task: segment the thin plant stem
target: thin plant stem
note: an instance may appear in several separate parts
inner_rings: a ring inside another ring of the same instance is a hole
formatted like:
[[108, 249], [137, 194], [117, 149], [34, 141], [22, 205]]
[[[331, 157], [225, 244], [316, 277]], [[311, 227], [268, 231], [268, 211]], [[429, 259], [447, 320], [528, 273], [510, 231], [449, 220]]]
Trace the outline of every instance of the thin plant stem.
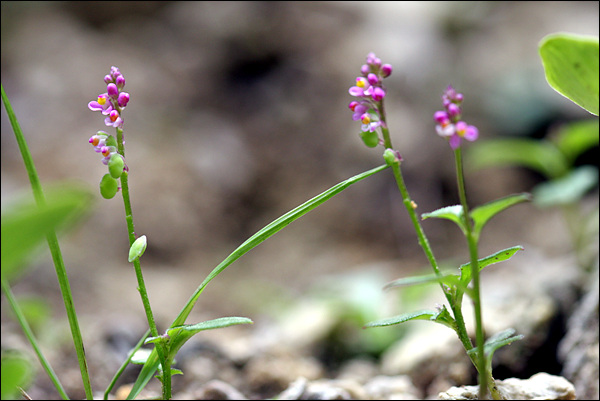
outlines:
[[[79, 364], [86, 397], [89, 401], [93, 399], [93, 395], [81, 332], [79, 326], [69, 282], [57, 237], [54, 231], [50, 231], [46, 236], [48, 245], [50, 250], [69, 322], [72, 337]], [[34, 197], [38, 206], [45, 206], [45, 199], [39, 178], [30, 152], [11, 105], [5, 92], [0, 84], [2, 99], [10, 121], [22, 156], [31, 184]]]
[[25, 335], [29, 341], [37, 356], [40, 363], [48, 375], [62, 399], [67, 401], [69, 398], [64, 389], [59, 379], [40, 349], [36, 338], [13, 294], [8, 282], [3, 276], [1, 282], [2, 289], [12, 310], [16, 317]]
[[[424, 252], [435, 274], [439, 277], [442, 275], [429, 242], [421, 225], [415, 210], [416, 206], [415, 202], [411, 199], [403, 178], [400, 167], [400, 163], [394, 163], [392, 166], [393, 173], [403, 200], [404, 205], [409, 215], [418, 237], [418, 241]], [[454, 303], [450, 294], [445, 289], [442, 283], [440, 285], [453, 313], [456, 324], [455, 330], [466, 351], [472, 350], [473, 346], [467, 332], [466, 327], [460, 306]], [[384, 114], [381, 112], [383, 124], [382, 131], [384, 138], [384, 146], [389, 145], [391, 150], [391, 142], [389, 130], [385, 124]], [[477, 367], [474, 358], [470, 356], [472, 362]]]
[[473, 229], [466, 197], [465, 183], [463, 169], [461, 148], [459, 146], [455, 151], [455, 161], [459, 196], [463, 211], [463, 216], [470, 257], [470, 262], [473, 285], [472, 300], [474, 305], [475, 325], [476, 332], [477, 362], [479, 377], [479, 399], [485, 399], [489, 389], [494, 399], [502, 399], [495, 385], [494, 380], [489, 371], [484, 350], [484, 344], [485, 338], [481, 308], [480, 289], [480, 274], [478, 266], [478, 241], [473, 233]]
[[[139, 259], [138, 257], [133, 263], [138, 283], [138, 290], [140, 294], [148, 322], [151, 335], [155, 338], [159, 336], [146, 288]], [[128, 172], [123, 172], [121, 179], [121, 190], [124, 203], [126, 221], [127, 225], [130, 246], [136, 241], [128, 183]], [[158, 355], [162, 365], [163, 378], [162, 383], [163, 399], [168, 400], [171, 398], [171, 381], [170, 364], [166, 363], [165, 350], [160, 342], [156, 346]], [[117, 127], [117, 137], [118, 151], [121, 156], [125, 157], [123, 135], [123, 130]]]

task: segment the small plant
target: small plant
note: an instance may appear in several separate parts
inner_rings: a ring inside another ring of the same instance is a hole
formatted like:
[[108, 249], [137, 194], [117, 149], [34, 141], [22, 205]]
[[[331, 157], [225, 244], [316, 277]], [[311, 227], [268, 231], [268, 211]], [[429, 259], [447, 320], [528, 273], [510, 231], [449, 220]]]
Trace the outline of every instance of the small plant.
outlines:
[[[416, 319], [432, 321], [446, 326], [455, 331], [479, 374], [479, 396], [483, 399], [490, 393], [494, 399], [502, 399], [491, 372], [491, 362], [493, 354], [498, 348], [520, 339], [522, 335], [514, 335], [514, 329], [509, 329], [485, 339], [483, 320], [481, 308], [480, 270], [489, 265], [509, 259], [523, 247], [517, 246], [502, 250], [490, 256], [479, 259], [478, 245], [482, 229], [491, 218], [506, 208], [530, 199], [529, 194], [517, 194], [508, 196], [471, 209], [467, 201], [461, 148], [465, 141], [476, 141], [479, 135], [477, 127], [467, 124], [462, 118], [463, 95], [449, 85], [442, 95], [443, 110], [434, 113], [435, 129], [438, 135], [447, 140], [454, 153], [458, 192], [461, 204], [449, 206], [422, 215], [422, 219], [431, 218], [447, 219], [456, 223], [465, 237], [471, 260], [459, 267], [456, 272], [441, 272], [437, 261], [416, 212], [417, 204], [411, 199], [400, 168], [404, 158], [393, 148], [384, 106], [386, 91], [382, 81], [392, 73], [392, 66], [383, 63], [371, 52], [367, 57], [367, 63], [361, 67], [361, 76], [356, 78], [356, 84], [350, 88], [349, 93], [358, 99], [349, 104], [354, 120], [362, 123], [360, 136], [368, 147], [384, 146], [384, 160], [392, 168], [393, 174], [421, 246], [434, 273], [430, 275], [400, 279], [388, 284], [387, 288], [427, 282], [438, 282], [449, 306], [441, 306], [434, 310], [422, 310], [368, 323], [364, 327], [379, 327], [393, 325]], [[474, 306], [476, 333], [476, 345], [472, 344], [467, 332], [462, 311], [462, 303], [465, 293], [471, 298]]]

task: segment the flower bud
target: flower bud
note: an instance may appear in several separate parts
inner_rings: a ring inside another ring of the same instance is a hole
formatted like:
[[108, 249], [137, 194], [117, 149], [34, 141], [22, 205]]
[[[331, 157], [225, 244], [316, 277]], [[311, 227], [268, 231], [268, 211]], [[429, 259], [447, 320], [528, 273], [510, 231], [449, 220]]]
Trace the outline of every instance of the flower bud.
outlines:
[[100, 191], [102, 196], [106, 199], [110, 199], [114, 197], [118, 191], [118, 181], [113, 178], [110, 174], [105, 174], [102, 178], [100, 184]]
[[384, 151], [383, 157], [387, 164], [391, 166], [393, 164], [399, 163], [402, 159], [402, 158], [398, 151], [388, 148]]
[[145, 251], [147, 246], [147, 240], [145, 235], [142, 235], [134, 241], [130, 248], [128, 259], [129, 262], [132, 262], [141, 257]]
[[110, 158], [108, 162], [108, 167], [110, 175], [115, 179], [116, 179], [120, 178], [123, 172], [124, 164], [125, 164], [123, 158], [120, 154], [116, 153], [114, 153]]

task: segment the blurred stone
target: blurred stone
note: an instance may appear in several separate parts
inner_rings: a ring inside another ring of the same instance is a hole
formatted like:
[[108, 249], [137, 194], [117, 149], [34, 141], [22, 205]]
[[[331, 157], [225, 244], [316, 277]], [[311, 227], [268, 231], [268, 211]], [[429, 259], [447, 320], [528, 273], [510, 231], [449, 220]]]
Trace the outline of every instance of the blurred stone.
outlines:
[[[546, 373], [539, 373], [532, 376], [528, 379], [519, 379], [511, 378], [504, 380], [497, 380], [496, 382], [500, 391], [506, 399], [521, 400], [572, 400], [576, 399], [575, 389], [573, 385], [563, 377], [550, 375]], [[447, 391], [439, 394], [439, 399], [446, 400], [474, 400], [478, 399], [478, 386], [462, 386], [460, 387], [452, 387]]]
[[219, 380], [212, 380], [203, 386], [196, 394], [194, 399], [207, 400], [248, 400], [239, 390], [227, 383]]
[[364, 386], [364, 389], [369, 399], [378, 400], [417, 400], [422, 398], [419, 395], [419, 391], [412, 383], [408, 376], [387, 376], [382, 375], [371, 378]]
[[574, 384], [580, 399], [596, 399], [600, 398], [599, 389], [599, 285], [598, 259], [596, 259], [595, 268], [589, 276], [585, 290], [585, 294], [578, 304], [567, 322], [567, 333], [559, 345], [558, 354], [564, 364], [562, 374]]

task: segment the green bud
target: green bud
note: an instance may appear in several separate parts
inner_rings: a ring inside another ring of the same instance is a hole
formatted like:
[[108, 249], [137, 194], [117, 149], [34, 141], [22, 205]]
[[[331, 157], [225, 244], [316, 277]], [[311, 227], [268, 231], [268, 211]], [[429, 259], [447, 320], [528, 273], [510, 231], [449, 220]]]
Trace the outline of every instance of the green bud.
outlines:
[[376, 147], [379, 143], [379, 139], [378, 135], [376, 131], [365, 131], [367, 132], [362, 132], [361, 131], [360, 136], [366, 146], [372, 148]]
[[106, 146], [111, 146], [118, 147], [117, 141], [116, 140], [114, 136], [110, 135], [108, 135], [108, 137], [106, 140]]
[[115, 179], [120, 178], [123, 172], [124, 164], [123, 157], [120, 155], [115, 153], [111, 157], [108, 163], [108, 167], [110, 175]]
[[402, 159], [399, 153], [399, 152], [396, 151], [392, 149], [389, 148], [384, 151], [383, 157], [387, 164], [391, 166], [392, 165], [400, 162]]
[[102, 178], [100, 184], [100, 190], [101, 194], [105, 199], [109, 199], [113, 198], [116, 194], [118, 190], [118, 181], [109, 174], [105, 174]]
[[128, 260], [130, 262], [132, 262], [141, 257], [145, 251], [147, 246], [147, 240], [145, 235], [142, 235], [134, 241], [130, 248]]

